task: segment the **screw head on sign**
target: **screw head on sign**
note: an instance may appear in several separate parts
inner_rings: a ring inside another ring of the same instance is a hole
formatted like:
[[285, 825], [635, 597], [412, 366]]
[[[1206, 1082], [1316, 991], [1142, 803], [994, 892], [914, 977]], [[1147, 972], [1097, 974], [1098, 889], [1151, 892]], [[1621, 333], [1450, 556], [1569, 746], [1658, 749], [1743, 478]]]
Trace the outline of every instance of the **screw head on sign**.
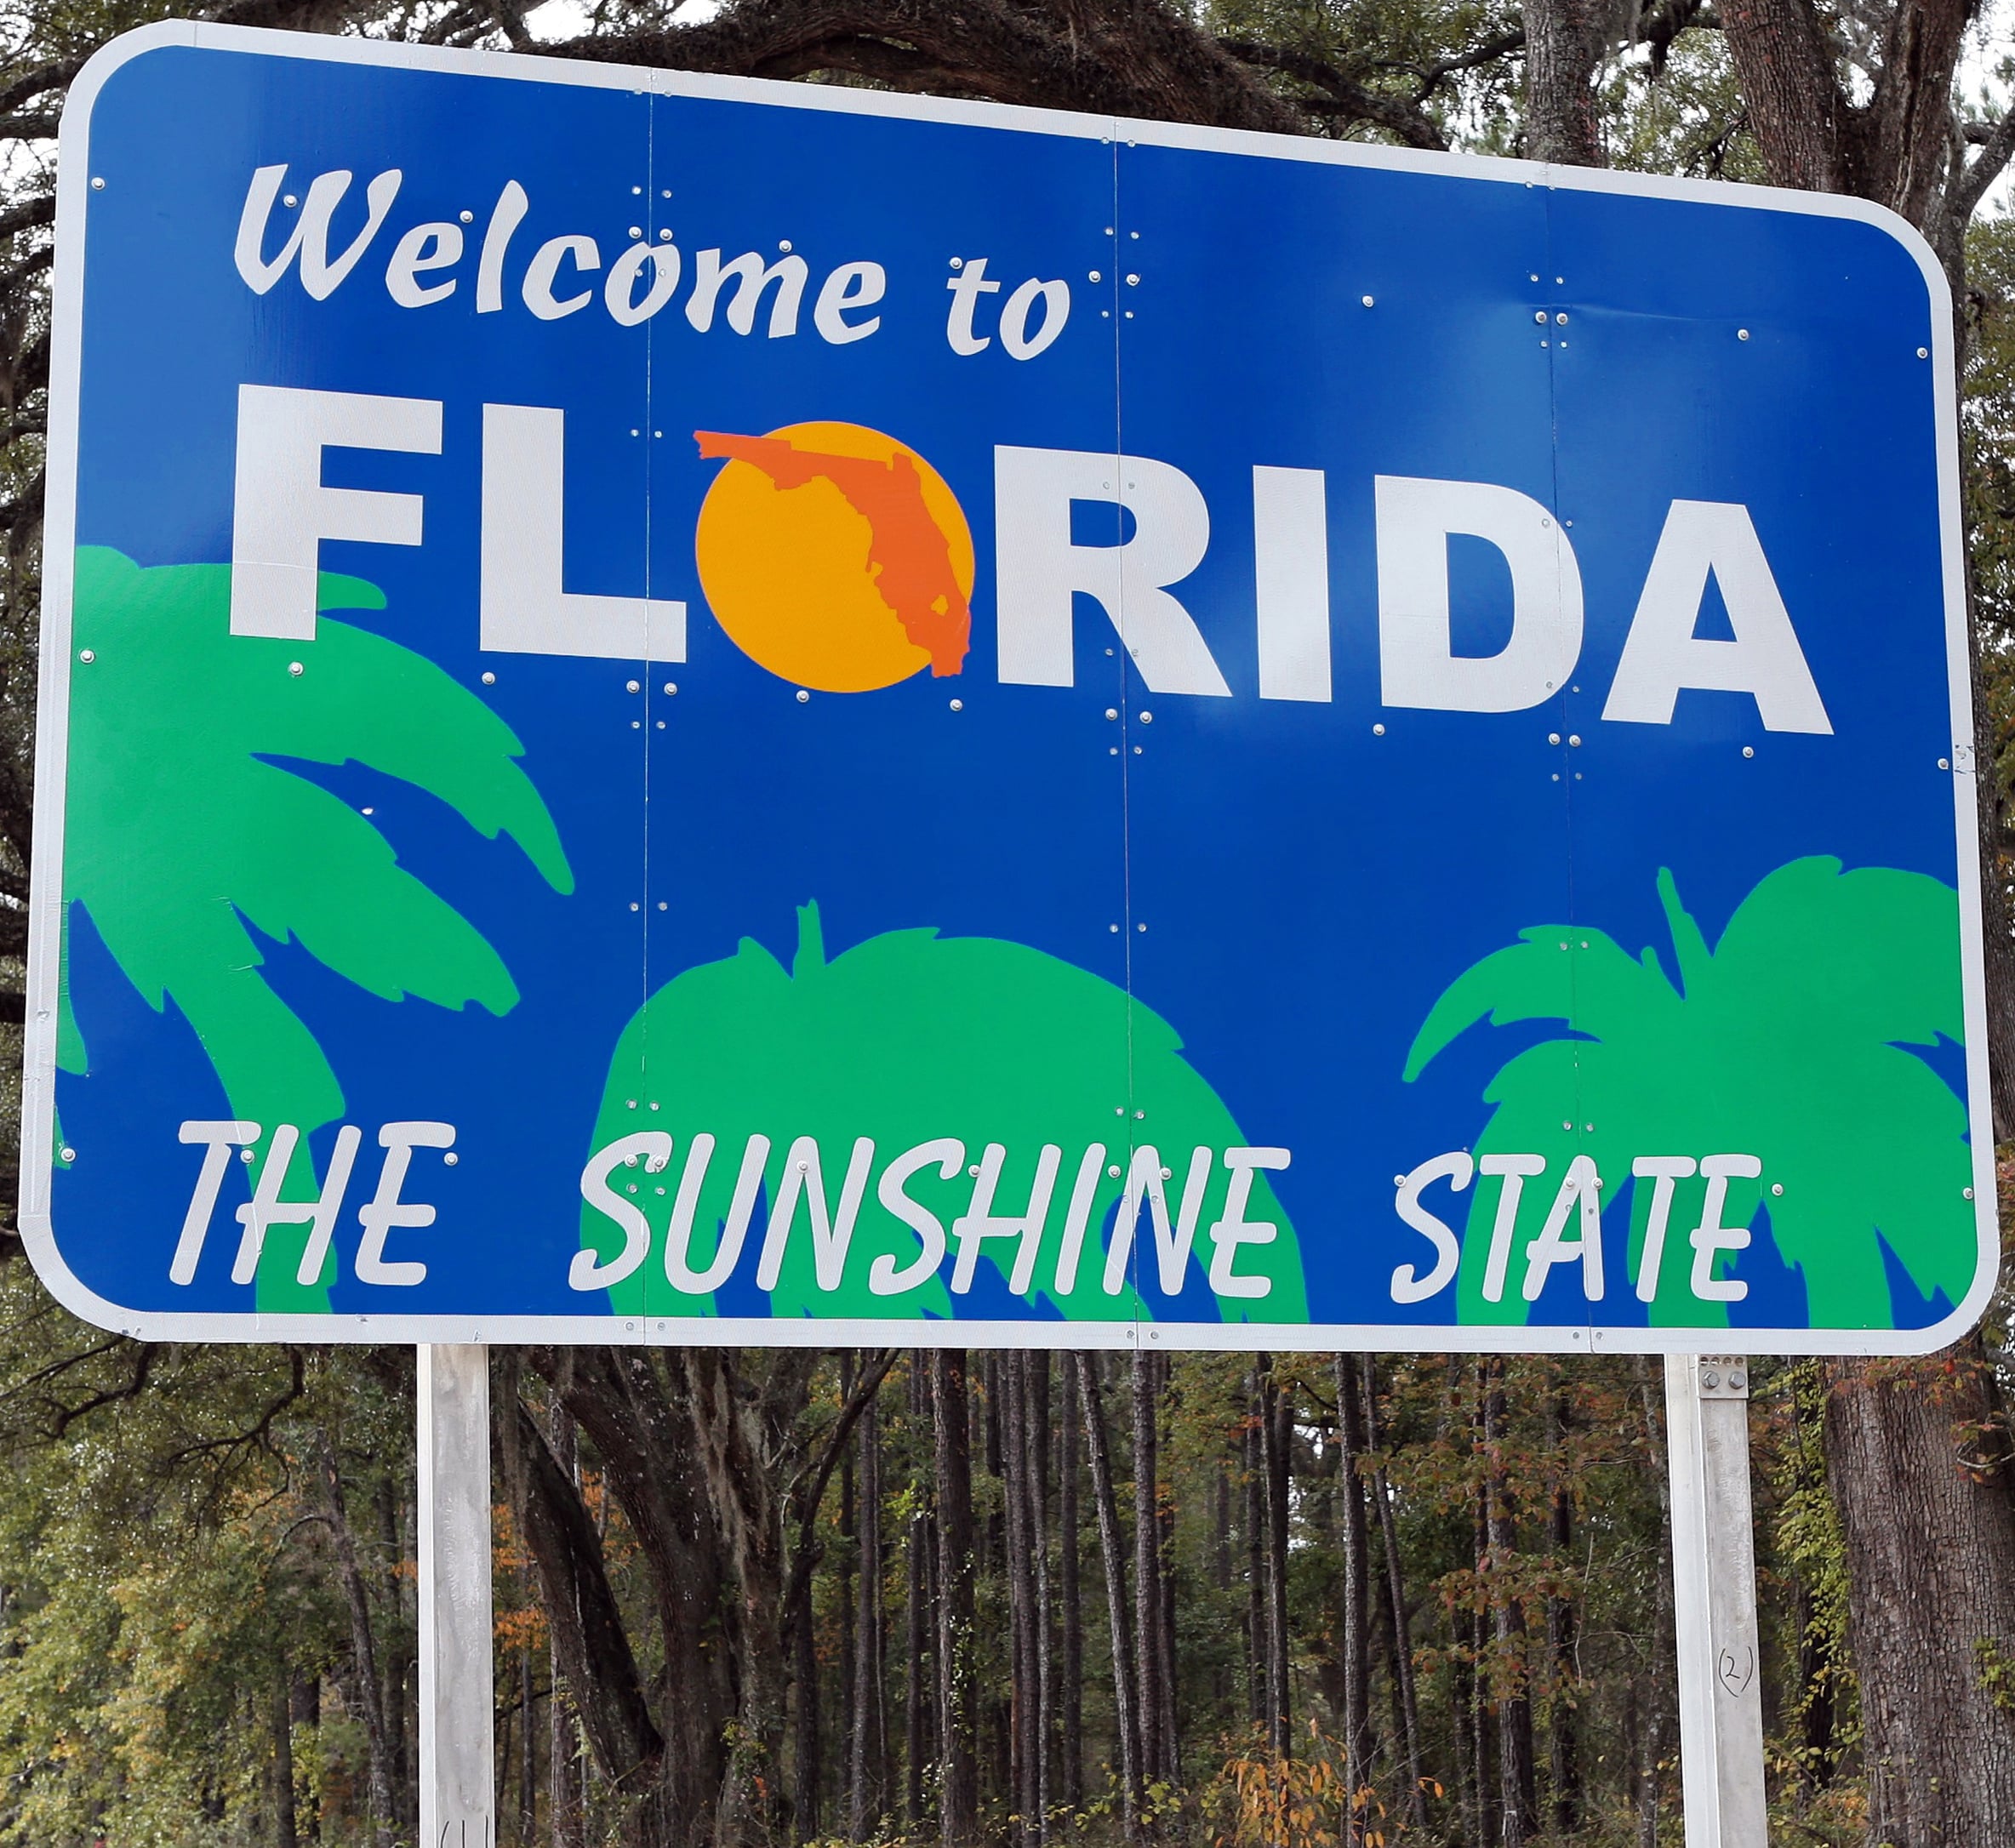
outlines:
[[664, 682], [663, 692], [668, 695], [676, 695], [679, 690], [676, 682]]
[[626, 692], [632, 694], [637, 693], [640, 690], [640, 682], [634, 678], [626, 682], [625, 686]]
[[1547, 320], [1546, 313], [1543, 311], [1535, 312], [1535, 323], [1544, 325]]
[[1746, 328], [1738, 329], [1738, 338], [1739, 341], [1747, 342], [1750, 337], [1750, 330]]
[[1974, 1189], [1970, 1186], [1962, 1189], [1962, 1195], [1965, 1199], [1970, 1201], [1975, 1197]]
[[1145, 1114], [1144, 1109], [1135, 1109], [1134, 1115], [1137, 1120], [1144, 1120]]
[[1382, 736], [1385, 734], [1385, 727], [1382, 722], [1374, 723], [1373, 729], [1374, 736]]
[[[92, 189], [102, 191], [105, 187], [106, 182], [102, 176], [94, 176], [91, 182]], [[291, 205], [294, 202], [291, 197], [287, 202]]]
[[1375, 305], [1374, 299], [1372, 295], [1367, 294], [1361, 298], [1361, 305], [1367, 309], [1371, 309]]
[[1140, 722], [1144, 724], [1151, 723], [1152, 720], [1151, 711], [1143, 710], [1139, 715]]
[[1928, 358], [1928, 349], [1921, 346], [1916, 350], [1918, 357], [1921, 360]]
[[444, 1164], [451, 1166], [459, 1165], [459, 1155], [453, 1151], [449, 1151], [443, 1155]]
[[1119, 1178], [1122, 1170], [1116, 1165], [1110, 1165], [1108, 1170], [1109, 1178]]
[[1088, 280], [1094, 284], [1102, 281], [1101, 272], [1097, 271], [1088, 271]]
[[1773, 1183], [1772, 1186], [1772, 1192], [1773, 1196], [1782, 1196], [1784, 1189], [1782, 1183]]
[[[76, 1152], [73, 1147], [65, 1146], [60, 1150], [60, 1159], [66, 1162], [75, 1161]], [[248, 1151], [245, 1158], [248, 1161], [250, 1158]]]
[[1564, 312], [1556, 314], [1555, 319], [1557, 325], [1567, 325], [1569, 317]]
[[798, 703], [808, 703], [810, 695], [807, 690], [798, 689], [796, 697]]
[[487, 686], [495, 685], [495, 674], [492, 671], [485, 671], [482, 676], [482, 683]]
[[962, 711], [963, 708], [963, 704], [962, 699], [955, 698], [950, 701], [950, 710], [955, 712]]
[[1578, 748], [1582, 743], [1582, 739], [1578, 734], [1570, 734], [1568, 739], [1569, 746]]
[[292, 677], [300, 677], [305, 671], [303, 664], [298, 661], [289, 663], [288, 672]]
[[1550, 745], [1557, 746], [1561, 743], [1561, 734], [1550, 732], [1548, 735], [1548, 742]]
[[89, 648], [86, 648], [80, 651], [79, 657], [80, 661], [85, 664], [89, 664], [94, 661], [95, 658], [94, 651]]

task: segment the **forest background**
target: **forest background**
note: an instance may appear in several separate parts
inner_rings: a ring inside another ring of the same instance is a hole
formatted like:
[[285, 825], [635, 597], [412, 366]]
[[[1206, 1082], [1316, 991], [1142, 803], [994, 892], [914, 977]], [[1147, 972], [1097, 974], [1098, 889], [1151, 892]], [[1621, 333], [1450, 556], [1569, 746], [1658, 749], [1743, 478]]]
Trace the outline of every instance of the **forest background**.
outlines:
[[[494, 1349], [497, 1708], [501, 1844], [1062, 1843], [1605, 1845], [1681, 1840], [1658, 1363], [1630, 1359]], [[2015, 220], [1980, 211], [2015, 148], [2015, 118], [1965, 90], [1961, 66], [2015, 78], [1973, 0], [754, 0], [680, 13], [678, 0], [520, 6], [509, 0], [253, 0], [178, 9], [140, 0], [8, 0], [0, 14], [0, 1059], [17, 1069], [26, 928], [54, 132], [66, 88], [89, 52], [119, 31], [172, 12], [248, 24], [814, 81], [1809, 187], [1878, 199], [1925, 230], [1958, 301], [1978, 688], [1995, 774], [1983, 779], [1998, 1133], [2015, 1132]], [[408, 1844], [416, 1824], [414, 1371], [411, 1350], [151, 1345], [103, 1335], [56, 1309], [20, 1257], [7, 1172], [0, 1281], [0, 1848]], [[1932, 1362], [1759, 1361], [1751, 1406], [1773, 1841], [1984, 1848], [2015, 1842], [2015, 1376], [2002, 1298], [1976, 1338]]]

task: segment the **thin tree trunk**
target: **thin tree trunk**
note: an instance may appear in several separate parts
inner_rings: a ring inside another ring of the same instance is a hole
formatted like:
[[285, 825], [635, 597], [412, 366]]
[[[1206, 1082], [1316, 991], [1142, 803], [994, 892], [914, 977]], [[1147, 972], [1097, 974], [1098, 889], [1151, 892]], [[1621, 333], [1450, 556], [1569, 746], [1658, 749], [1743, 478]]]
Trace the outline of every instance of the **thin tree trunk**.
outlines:
[[796, 1686], [792, 1825], [797, 1842], [810, 1842], [819, 1836], [821, 1806], [821, 1689], [815, 1643], [813, 1600], [808, 1594], [799, 1601], [791, 1626], [792, 1674]]
[[1034, 1772], [1035, 1839], [1039, 1846], [1048, 1840], [1050, 1812], [1054, 1803], [1052, 1780], [1054, 1727], [1053, 1628], [1049, 1562], [1048, 1433], [1050, 1360], [1047, 1351], [1024, 1353], [1024, 1417], [1026, 1494], [1034, 1597], [1035, 1684]]
[[1648, 1361], [1638, 1355], [1632, 1363], [1647, 1440], [1647, 1463], [1653, 1473], [1660, 1510], [1660, 1547], [1658, 1564], [1656, 1615], [1651, 1659], [1654, 1665], [1641, 1705], [1636, 1832], [1637, 1848], [1658, 1848], [1666, 1711], [1664, 1666], [1673, 1661], [1675, 1644], [1670, 1543], [1670, 1479], [1662, 1413], [1662, 1395], [1654, 1390]]
[[[1402, 1750], [1406, 1770], [1405, 1815], [1409, 1824], [1418, 1831], [1426, 1829], [1425, 1792], [1424, 1788], [1417, 1689], [1403, 1566], [1389, 1474], [1382, 1461], [1374, 1472], [1373, 1480], [1387, 1577], [1396, 1685], [1399, 1703]], [[1375, 1356], [1367, 1355], [1362, 1360], [1366, 1443], [1371, 1452], [1381, 1452]]]
[[1162, 1575], [1158, 1488], [1158, 1356], [1136, 1350], [1132, 1358], [1132, 1416], [1134, 1483], [1134, 1628], [1142, 1777], [1150, 1784], [1164, 1780], [1167, 1771], [1161, 1632]]
[[[923, 1771], [932, 1754], [929, 1715], [926, 1700], [927, 1612], [929, 1607], [928, 1577], [934, 1542], [928, 1498], [921, 1492], [914, 1495], [905, 1541], [906, 1569], [905, 1703], [905, 1746], [904, 1821], [912, 1831], [920, 1827], [924, 1816]], [[927, 1375], [928, 1360], [924, 1350], [912, 1350], [910, 1369], [910, 1414], [912, 1429], [922, 1429], [929, 1414]]]
[[1120, 1766], [1124, 1839], [1130, 1846], [1140, 1840], [1144, 1794], [1137, 1709], [1133, 1685], [1123, 1545], [1095, 1359], [1092, 1354], [1079, 1351], [1072, 1355], [1078, 1383], [1106, 1589], [1113, 1673], [1115, 1717]]
[[1247, 1413], [1242, 1432], [1245, 1497], [1244, 1529], [1247, 1594], [1246, 1623], [1248, 1717], [1253, 1727], [1270, 1732], [1270, 1717], [1268, 1712], [1270, 1660], [1268, 1583], [1266, 1439], [1267, 1406], [1260, 1372], [1255, 1366], [1246, 1376]]
[[1281, 1391], [1269, 1356], [1262, 1355], [1263, 1402], [1265, 1408], [1262, 1433], [1265, 1462], [1267, 1531], [1267, 1715], [1270, 1749], [1278, 1757], [1288, 1756], [1292, 1744], [1287, 1576], [1293, 1412], [1291, 1395]]
[[273, 1736], [272, 1793], [275, 1817], [275, 1848], [298, 1848], [292, 1731], [291, 1674], [283, 1657], [277, 1666], [271, 1712]]
[[1484, 1438], [1487, 1456], [1487, 1537], [1492, 1581], [1491, 1611], [1501, 1680], [1496, 1703], [1499, 1756], [1502, 1848], [1522, 1848], [1538, 1830], [1535, 1755], [1532, 1714], [1524, 1666], [1526, 1625], [1522, 1606], [1508, 1579], [1516, 1547], [1514, 1514], [1503, 1463], [1508, 1419], [1503, 1357], [1493, 1355], [1485, 1364]]
[[978, 1786], [973, 1731], [973, 1667], [974, 1600], [973, 1532], [967, 1357], [963, 1350], [940, 1349], [933, 1355], [939, 1566], [938, 1607], [939, 1731], [941, 1754], [940, 1835], [945, 1848], [968, 1848], [978, 1838]]
[[881, 1455], [878, 1402], [871, 1399], [862, 1412], [858, 1429], [859, 1496], [857, 1514], [859, 1560], [856, 1614], [853, 1726], [850, 1743], [848, 1833], [851, 1841], [865, 1842], [876, 1834], [886, 1805], [887, 1747], [883, 1652]]
[[519, 1650], [520, 1710], [522, 1747], [520, 1756], [517, 1800], [517, 1840], [522, 1848], [531, 1848], [536, 1828], [537, 1777], [537, 1731], [534, 1724], [534, 1655], [528, 1644]]
[[[1334, 1373], [1339, 1412], [1337, 1497], [1340, 1546], [1343, 1559], [1342, 1667], [1346, 1799], [1353, 1805], [1369, 1781], [1373, 1743], [1370, 1717], [1369, 1592], [1368, 1547], [1362, 1480], [1357, 1464], [1366, 1448], [1362, 1427], [1362, 1397], [1356, 1355], [1339, 1352], [1334, 1358]], [[1348, 1840], [1360, 1838], [1355, 1806], [1345, 1832]]]
[[1081, 1440], [1079, 1389], [1076, 1370], [1066, 1355], [1059, 1374], [1058, 1594], [1061, 1611], [1061, 1678], [1059, 1720], [1061, 1778], [1060, 1801], [1065, 1811], [1076, 1813], [1084, 1798], [1082, 1691], [1084, 1668], [1083, 1618], [1080, 1577], [1079, 1448]]
[[[551, 1696], [549, 1702], [549, 1828], [552, 1848], [585, 1848], [585, 1776], [572, 1701], [565, 1691], [557, 1646], [550, 1657]], [[577, 1428], [574, 1417], [556, 1395], [550, 1414], [550, 1444], [556, 1464], [564, 1477], [578, 1486], [579, 1477]]]
[[1010, 1657], [1008, 1782], [1013, 1839], [1025, 1845], [1034, 1840], [1039, 1803], [1037, 1790], [1041, 1742], [1036, 1712], [1037, 1655], [1032, 1554], [1036, 1543], [1031, 1523], [1025, 1429], [1027, 1419], [1025, 1354], [1014, 1351], [1003, 1356], [997, 1373], [1002, 1399], [997, 1411], [1001, 1429]]
[[[1555, 1593], [1546, 1600], [1548, 1647], [1553, 1686], [1549, 1705], [1550, 1766], [1552, 1830], [1557, 1834], [1571, 1834], [1581, 1826], [1582, 1798], [1576, 1690], [1577, 1611], [1571, 1599]], [[1548, 1440], [1554, 1461], [1549, 1521], [1549, 1547], [1555, 1558], [1556, 1571], [1564, 1577], [1573, 1539], [1573, 1506], [1564, 1452], [1571, 1412], [1567, 1387], [1558, 1383], [1550, 1400]]]
[[317, 1430], [319, 1463], [325, 1515], [330, 1528], [339, 1577], [350, 1620], [353, 1659], [353, 1682], [366, 1728], [369, 1799], [372, 1815], [372, 1836], [377, 1848], [390, 1848], [396, 1826], [391, 1754], [374, 1649], [372, 1619], [351, 1529], [347, 1516], [333, 1446], [326, 1430]]

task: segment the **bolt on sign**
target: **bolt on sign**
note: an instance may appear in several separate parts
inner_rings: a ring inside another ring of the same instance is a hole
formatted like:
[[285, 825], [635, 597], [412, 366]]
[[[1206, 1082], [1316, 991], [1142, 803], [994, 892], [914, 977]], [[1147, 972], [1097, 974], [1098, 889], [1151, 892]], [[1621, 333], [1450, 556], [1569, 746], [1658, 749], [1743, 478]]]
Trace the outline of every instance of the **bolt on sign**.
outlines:
[[1995, 1262], [1949, 296], [1935, 260], [1899, 220], [1858, 201], [859, 93], [168, 24], [119, 40], [79, 78], [63, 128], [22, 1217], [42, 1276], [81, 1315], [155, 1338], [1921, 1351], [1980, 1312]]

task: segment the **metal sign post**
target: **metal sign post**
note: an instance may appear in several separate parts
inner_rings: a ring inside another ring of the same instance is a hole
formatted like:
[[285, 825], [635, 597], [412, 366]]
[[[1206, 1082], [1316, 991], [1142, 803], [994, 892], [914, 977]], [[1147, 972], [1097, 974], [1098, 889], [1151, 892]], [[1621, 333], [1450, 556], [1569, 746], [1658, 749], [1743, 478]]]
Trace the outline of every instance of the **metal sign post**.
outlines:
[[1681, 1762], [1687, 1840], [1700, 1848], [1767, 1848], [1756, 1589], [1749, 1458], [1748, 1362], [1738, 1356], [1669, 1355], [1664, 1362]]
[[495, 1838], [488, 1388], [486, 1347], [477, 1343], [418, 1347], [420, 1751], [420, 1841], [422, 1848], [493, 1848]]

